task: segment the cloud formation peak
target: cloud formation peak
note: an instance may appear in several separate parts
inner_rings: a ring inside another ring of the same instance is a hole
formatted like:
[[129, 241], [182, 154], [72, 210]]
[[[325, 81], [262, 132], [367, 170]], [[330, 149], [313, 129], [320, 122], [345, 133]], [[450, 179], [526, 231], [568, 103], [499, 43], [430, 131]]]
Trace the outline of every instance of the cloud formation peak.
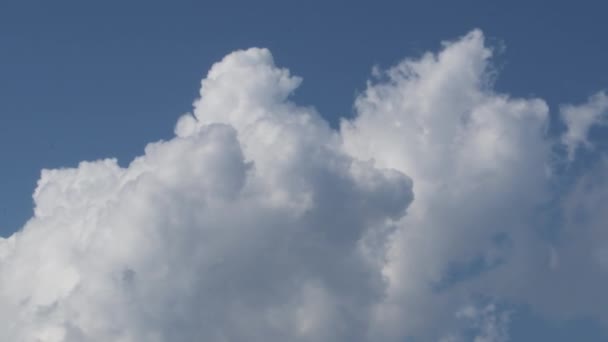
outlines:
[[[567, 130], [561, 140], [549, 137], [546, 131], [550, 118], [548, 106], [542, 99], [519, 99], [495, 92], [489, 79], [492, 50], [485, 45], [482, 32], [475, 30], [455, 41], [444, 43], [441, 51], [406, 60], [379, 74], [355, 101], [356, 116], [334, 131], [313, 108], [297, 106], [289, 97], [302, 81], [276, 65], [269, 50], [256, 48], [233, 52], [211, 67], [192, 111], [177, 120], [174, 139], [148, 144], [144, 154], [123, 168], [113, 159], [84, 162], [73, 168], [43, 170], [34, 195], [35, 214], [18, 233], [0, 241], [0, 340], [12, 341], [72, 342], [87, 341], [400, 341], [406, 337], [450, 341], [468, 340], [471, 330], [480, 341], [507, 341], [510, 311], [499, 304], [529, 305], [539, 312], [550, 312], [561, 292], [538, 294], [551, 275], [568, 282], [569, 264], [587, 263], [587, 254], [559, 239], [549, 242], [536, 232], [544, 224], [538, 209], [555, 199], [551, 187], [554, 158], [574, 158], [573, 151], [605, 109], [602, 92], [581, 106], [562, 107]], [[604, 235], [592, 213], [583, 210], [591, 223], [581, 244]], [[583, 305], [566, 314], [606, 315], [601, 309]], [[568, 198], [568, 209], [589, 206], [574, 190]], [[564, 144], [570, 155], [555, 157], [554, 146]], [[602, 268], [604, 246], [597, 244], [596, 262]], [[599, 283], [607, 281], [603, 274], [591, 272]], [[588, 223], [563, 221], [565, 232], [568, 226]]]

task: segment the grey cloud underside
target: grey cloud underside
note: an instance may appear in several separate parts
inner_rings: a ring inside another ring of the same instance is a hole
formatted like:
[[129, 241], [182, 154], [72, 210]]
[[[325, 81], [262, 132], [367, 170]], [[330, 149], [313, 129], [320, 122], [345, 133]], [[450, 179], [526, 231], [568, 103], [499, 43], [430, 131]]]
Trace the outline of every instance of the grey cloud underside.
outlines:
[[[104, 341], [134, 342], [197, 341], [402, 341], [410, 336], [425, 341], [508, 341], [511, 307], [525, 306], [546, 317], [556, 319], [591, 316], [608, 323], [604, 291], [607, 285], [608, 249], [605, 212], [600, 208], [608, 194], [606, 162], [599, 162], [564, 191], [553, 191], [565, 164], [576, 163], [577, 151], [594, 147], [587, 135], [591, 126], [605, 124], [607, 105], [605, 93], [593, 95], [586, 104], [562, 106], [561, 117], [567, 128], [562, 137], [550, 137], [546, 131], [550, 118], [547, 104], [542, 99], [518, 99], [494, 92], [489, 81], [491, 49], [485, 46], [482, 32], [476, 30], [453, 42], [445, 42], [440, 52], [406, 60], [381, 73], [355, 101], [356, 116], [334, 131], [314, 109], [297, 105], [289, 100], [301, 80], [275, 65], [270, 52], [262, 48], [234, 52], [210, 68], [193, 111], [177, 120], [174, 139], [148, 144], [144, 154], [123, 169], [112, 159], [80, 163], [77, 167], [43, 171], [34, 195], [35, 214], [17, 234], [0, 241], [0, 340], [53, 342]], [[548, 239], [539, 232], [555, 221], [553, 239]], [[557, 212], [560, 219], [552, 221], [546, 216]]]

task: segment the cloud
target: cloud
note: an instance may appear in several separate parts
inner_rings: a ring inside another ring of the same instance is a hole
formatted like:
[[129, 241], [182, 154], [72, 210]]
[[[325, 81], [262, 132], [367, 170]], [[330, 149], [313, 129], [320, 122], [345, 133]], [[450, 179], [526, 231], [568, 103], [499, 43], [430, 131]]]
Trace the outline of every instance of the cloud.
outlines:
[[[73, 168], [43, 170], [34, 195], [35, 214], [18, 233], [0, 241], [0, 339], [10, 341], [74, 342], [81, 341], [401, 341], [408, 336], [431, 341], [465, 338], [467, 329], [475, 328], [478, 341], [508, 341], [509, 314], [499, 311], [494, 301], [529, 306], [541, 313], [563, 310], [564, 315], [606, 316], [604, 308], [589, 300], [602, 288], [589, 282], [576, 307], [562, 297], [578, 275], [603, 282], [606, 264], [602, 215], [596, 209], [608, 191], [601, 185], [590, 198], [582, 193], [606, 173], [601, 166], [563, 192], [555, 195], [555, 145], [563, 143], [570, 149], [587, 140], [588, 128], [597, 122], [606, 95], [599, 94], [586, 105], [561, 107], [567, 131], [560, 142], [548, 135], [549, 107], [543, 100], [514, 98], [493, 91], [491, 55], [479, 29], [443, 45], [441, 51], [406, 60], [377, 75], [355, 101], [356, 116], [334, 130], [313, 108], [298, 106], [289, 99], [302, 80], [276, 65], [269, 50], [255, 48], [232, 53], [210, 68], [193, 110], [178, 119], [173, 139], [148, 144], [144, 154], [123, 168], [113, 159], [84, 162]], [[554, 241], [538, 233], [547, 226], [548, 206], [562, 217]], [[564, 284], [554, 291], [544, 291], [548, 281]]]
[[[436, 330], [436, 326], [449, 326], [455, 312], [470, 299], [479, 283], [489, 284], [487, 277], [511, 261], [513, 240], [525, 235], [535, 207], [545, 200], [550, 147], [545, 133], [548, 122], [548, 106], [541, 99], [515, 99], [493, 92], [489, 80], [491, 50], [486, 47], [481, 31], [473, 31], [458, 41], [444, 43], [444, 49], [438, 54], [427, 54], [418, 60], [406, 60], [385, 72], [387, 80], [369, 84], [367, 89], [356, 101], [357, 117], [351, 121], [343, 121], [341, 129], [347, 151], [361, 160], [374, 160], [377, 165], [402, 171], [413, 178], [415, 200], [399, 223], [400, 229], [393, 235], [388, 261], [382, 271], [389, 280], [386, 300], [377, 309], [377, 329], [397, 340], [403, 335], [413, 331], [425, 335], [425, 340], [437, 340], [444, 332]], [[456, 266], [478, 270], [473, 274], [446, 279]]]
[[509, 340], [508, 326], [510, 319], [510, 313], [506, 311], [501, 312], [494, 304], [490, 304], [483, 307], [478, 307], [470, 305], [463, 308], [456, 313], [456, 318], [470, 322], [473, 331], [468, 334], [470, 336], [463, 336], [464, 334], [454, 334], [448, 335], [440, 340], [440, 342], [457, 342], [462, 341], [485, 342], [505, 342]]
[[587, 138], [590, 128], [594, 125], [606, 125], [606, 119], [605, 117], [608, 112], [608, 96], [603, 92], [599, 92], [588, 99], [587, 103], [580, 105], [566, 105], [560, 108], [561, 117], [567, 128], [566, 132], [561, 137], [563, 144], [567, 147], [568, 156], [570, 160], [574, 159], [576, 149], [581, 145], [587, 148], [591, 148], [592, 144]]
[[364, 240], [382, 236], [392, 229], [391, 221], [403, 215], [412, 198], [410, 179], [401, 173], [356, 160], [341, 151], [336, 133], [312, 110], [294, 106], [286, 98], [300, 81], [274, 65], [268, 50], [252, 49], [231, 54], [212, 68], [204, 82], [194, 114], [180, 118], [174, 139], [148, 144], [145, 153], [123, 169], [113, 159], [82, 163], [75, 168], [43, 171], [34, 195], [35, 215], [20, 232], [2, 241], [0, 269], [0, 339], [8, 341], [249, 341], [285, 340], [300, 341], [361, 340], [365, 335], [371, 305], [382, 295], [384, 286], [375, 255], [366, 252]]

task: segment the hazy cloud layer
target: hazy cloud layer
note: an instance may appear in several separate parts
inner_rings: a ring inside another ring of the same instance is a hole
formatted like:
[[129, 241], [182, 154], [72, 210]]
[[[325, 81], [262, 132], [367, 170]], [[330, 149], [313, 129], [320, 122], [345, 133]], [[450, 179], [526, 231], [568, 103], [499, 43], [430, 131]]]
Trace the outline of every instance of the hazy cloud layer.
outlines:
[[561, 119], [566, 127], [561, 137], [547, 134], [551, 116], [543, 99], [521, 99], [494, 92], [492, 85], [491, 49], [484, 44], [483, 34], [476, 30], [453, 42], [444, 42], [441, 51], [406, 60], [385, 71], [378, 71], [355, 103], [356, 117], [342, 122], [337, 132], [312, 108], [298, 106], [288, 99], [302, 81], [276, 65], [268, 49], [236, 51], [211, 67], [192, 111], [177, 120], [174, 139], [148, 144], [144, 154], [122, 169], [113, 159], [81, 163], [75, 168], [43, 170], [34, 195], [35, 214], [16, 235], [0, 240], [0, 340], [56, 342], [99, 341], [140, 342], [195, 341], [402, 341], [408, 336], [430, 341], [509, 341], [510, 314], [522, 305], [550, 318], [595, 317], [608, 324], [604, 290], [608, 284], [608, 248], [604, 204], [608, 198], [608, 164], [600, 156], [571, 186], [561, 181], [569, 171], [562, 165], [576, 163], [576, 148], [593, 146], [587, 134], [594, 125], [604, 124], [608, 103], [604, 92], [592, 96], [587, 103], [561, 106]]

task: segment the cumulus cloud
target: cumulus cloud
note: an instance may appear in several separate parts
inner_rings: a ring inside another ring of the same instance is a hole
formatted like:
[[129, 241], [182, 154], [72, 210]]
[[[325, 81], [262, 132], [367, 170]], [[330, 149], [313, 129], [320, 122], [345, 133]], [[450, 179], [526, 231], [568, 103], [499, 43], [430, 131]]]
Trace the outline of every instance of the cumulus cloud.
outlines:
[[428, 332], [427, 340], [437, 339], [442, 333], [432, 328], [438, 324], [449, 326], [454, 314], [468, 299], [476, 282], [488, 283], [482, 280], [509, 261], [516, 234], [526, 234], [526, 224], [531, 218], [533, 208], [544, 200], [547, 177], [546, 171], [550, 147], [545, 135], [548, 118], [548, 108], [544, 101], [537, 99], [515, 99], [494, 92], [488, 81], [490, 49], [486, 47], [481, 31], [473, 31], [458, 41], [444, 44], [445, 48], [438, 54], [427, 54], [417, 60], [406, 60], [385, 72], [388, 81], [369, 84], [368, 88], [356, 101], [357, 117], [351, 121], [343, 121], [341, 129], [347, 151], [361, 160], [374, 160], [378, 166], [400, 170], [413, 178], [415, 200], [399, 223], [400, 228], [392, 237], [388, 261], [382, 270], [389, 281], [386, 300], [377, 310], [378, 330], [397, 339], [410, 331]]
[[361, 340], [365, 335], [371, 305], [383, 294], [383, 281], [376, 265], [378, 256], [365, 251], [366, 239], [379, 238], [392, 229], [392, 220], [401, 217], [412, 198], [410, 178], [394, 170], [380, 169], [369, 163], [356, 160], [341, 151], [336, 134], [314, 111], [297, 107], [285, 99], [300, 81], [275, 65], [269, 52], [260, 48], [232, 53], [212, 68], [204, 82], [194, 113], [178, 120], [175, 139], [149, 144], [144, 154], [123, 169], [113, 160], [84, 162], [75, 168], [43, 171], [34, 195], [35, 215], [20, 232], [2, 241], [0, 271], [0, 339], [8, 341], [259, 341], [278, 340], [301, 341]]
[[608, 97], [605, 92], [600, 92], [590, 97], [587, 103], [580, 105], [563, 105], [560, 111], [561, 117], [567, 128], [566, 132], [562, 136], [562, 141], [567, 149], [569, 159], [572, 160], [577, 148], [581, 145], [587, 148], [591, 148], [593, 146], [587, 137], [590, 129], [593, 125], [606, 125], [606, 116], [608, 112]]
[[[591, 198], [580, 194], [605, 172], [600, 168], [560, 195], [552, 191], [555, 144], [565, 143], [571, 156], [605, 109], [605, 95], [601, 93], [582, 106], [563, 106], [562, 115], [568, 129], [560, 142], [548, 136], [549, 110], [544, 100], [514, 98], [492, 90], [491, 50], [478, 29], [457, 40], [443, 43], [441, 51], [406, 60], [385, 71], [379, 70], [355, 103], [356, 116], [335, 130], [312, 108], [299, 106], [289, 99], [302, 80], [276, 65], [269, 50], [255, 48], [232, 53], [211, 67], [192, 111], [177, 120], [174, 139], [148, 144], [144, 154], [123, 168], [114, 159], [84, 162], [73, 168], [43, 170], [34, 195], [35, 214], [18, 233], [0, 241], [0, 339], [10, 341], [74, 342], [83, 341], [403, 341], [407, 336], [430, 341], [461, 340], [466, 329], [476, 328], [476, 341], [508, 341], [509, 313], [500, 311], [493, 301], [507, 301], [545, 312], [563, 309], [567, 314], [605, 316], [604, 308], [588, 300], [600, 290], [608, 263], [601, 215], [595, 210], [608, 190], [600, 186]], [[556, 299], [572, 284], [572, 272], [589, 264], [597, 265], [581, 274], [597, 281], [574, 309], [565, 310], [571, 302]], [[559, 238], [549, 242], [537, 232], [546, 225], [546, 207], [551, 206], [566, 218], [560, 224]], [[548, 280], [565, 282], [562, 290], [541, 295]]]

